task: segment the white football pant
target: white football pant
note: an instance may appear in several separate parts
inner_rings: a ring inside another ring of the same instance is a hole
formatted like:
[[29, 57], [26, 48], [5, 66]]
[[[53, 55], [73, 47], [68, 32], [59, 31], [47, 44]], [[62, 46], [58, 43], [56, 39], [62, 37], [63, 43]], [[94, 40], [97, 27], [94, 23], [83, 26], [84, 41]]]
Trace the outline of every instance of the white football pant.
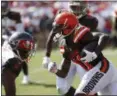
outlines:
[[113, 64], [109, 62], [109, 67], [107, 72], [105, 73], [100, 71], [101, 63], [100, 61], [99, 64], [98, 64], [93, 68], [89, 71], [85, 73], [79, 85], [78, 86], [77, 91], [76, 89], [76, 93], [86, 93], [90, 95], [93, 95], [98, 92], [99, 95], [117, 95], [117, 76], [116, 72], [117, 74], [117, 70], [113, 65]]
[[66, 78], [63, 78], [56, 76], [56, 84], [58, 92], [62, 95], [66, 94], [71, 86], [72, 86], [72, 83], [75, 76], [75, 74], [79, 75], [81, 81], [79, 85], [78, 83], [78, 87], [75, 93], [75, 94], [78, 93], [86, 93], [92, 95], [98, 92], [99, 95], [117, 95], [117, 77], [116, 72], [117, 74], [117, 69], [112, 65], [113, 64], [109, 62], [109, 67], [107, 72], [105, 73], [104, 73], [100, 71], [101, 63], [100, 61], [99, 64], [98, 64], [93, 68], [89, 71], [87, 72], [79, 65], [72, 62], [70, 68], [68, 75], [67, 74]]

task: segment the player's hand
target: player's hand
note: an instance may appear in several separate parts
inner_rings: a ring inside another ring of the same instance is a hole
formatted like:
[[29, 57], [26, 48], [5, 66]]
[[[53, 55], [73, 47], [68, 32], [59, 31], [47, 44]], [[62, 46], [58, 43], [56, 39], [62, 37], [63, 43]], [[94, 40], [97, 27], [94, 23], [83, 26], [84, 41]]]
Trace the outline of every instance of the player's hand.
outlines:
[[57, 70], [57, 66], [56, 62], [50, 62], [48, 66], [48, 70], [49, 72], [54, 73], [56, 74]]
[[48, 65], [50, 62], [51, 61], [49, 57], [45, 56], [43, 59], [42, 64], [43, 67], [47, 69], [48, 67]]
[[82, 50], [84, 51], [86, 55], [80, 59], [82, 62], [87, 63], [85, 62], [90, 62], [96, 59], [97, 58], [97, 54], [95, 52], [91, 52], [87, 50]]

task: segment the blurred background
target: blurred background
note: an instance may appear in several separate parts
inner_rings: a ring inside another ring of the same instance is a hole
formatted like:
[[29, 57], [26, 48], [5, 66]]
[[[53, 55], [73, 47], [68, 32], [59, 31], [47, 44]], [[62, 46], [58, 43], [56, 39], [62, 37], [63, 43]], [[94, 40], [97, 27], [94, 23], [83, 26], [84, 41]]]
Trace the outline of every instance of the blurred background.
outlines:
[[[68, 3], [69, 2], [61, 2], [57, 0], [54, 0], [50, 1], [15, 1], [9, 1], [9, 5], [8, 5], [11, 10], [18, 12], [21, 14], [21, 18], [26, 32], [33, 34], [37, 42], [38, 46], [38, 48], [45, 48], [45, 43], [47, 39], [49, 33], [52, 28], [52, 23], [55, 16], [58, 10], [63, 9], [69, 10]], [[97, 31], [106, 33], [112, 35], [113, 39], [113, 43], [114, 46], [117, 46], [117, 42], [114, 42], [115, 41], [117, 41], [117, 2], [115, 1], [110, 1], [106, 2], [102, 1], [87, 1], [89, 9], [89, 14], [94, 15], [98, 20], [98, 24]], [[12, 25], [12, 23], [11, 22], [7, 22], [10, 24], [7, 24], [10, 29]], [[42, 41], [44, 42], [39, 42]]]
[[[58, 10], [63, 9], [69, 10], [68, 3], [69, 2], [61, 2], [57, 0], [52, 0], [50, 1], [9, 1], [8, 4], [10, 10], [18, 12], [21, 14], [21, 19], [26, 32], [28, 32], [34, 36], [37, 46], [37, 51], [35, 55], [31, 60], [29, 66], [29, 72], [31, 80], [34, 81], [31, 85], [21, 85], [20, 83], [22, 76], [22, 74], [19, 76], [16, 82], [17, 84], [17, 94], [20, 95], [53, 95], [58, 94], [56, 90], [56, 86], [55, 83], [56, 83], [55, 79], [56, 79], [54, 75], [50, 73], [48, 73], [48, 71], [43, 69], [41, 66], [42, 61], [42, 57], [44, 57], [45, 50], [41, 50], [45, 48], [45, 45], [49, 34], [52, 28], [52, 23], [56, 14]], [[116, 67], [117, 65], [117, 20], [117, 2], [115, 1], [107, 1], [86, 1], [88, 2], [89, 10], [89, 14], [93, 15], [94, 16], [98, 19], [98, 26], [96, 30], [98, 32], [103, 32], [109, 34], [112, 38], [112, 46], [109, 46], [109, 48], [105, 50], [104, 51], [105, 56], [115, 64]], [[61, 56], [58, 50], [55, 49], [52, 53], [52, 60], [56, 60], [59, 64], [61, 60]], [[14, 30], [11, 28], [14, 26], [9, 20], [6, 25], [10, 30]], [[79, 80], [80, 79], [76, 78], [73, 84], [73, 85], [77, 87], [78, 85]], [[2, 94], [4, 94], [4, 88], [2, 91]], [[2, 21], [2, 26], [4, 26], [3, 22]], [[56, 48], [57, 48], [57, 46], [53, 46]], [[2, 32], [1, 30], [2, 34], [5, 34]]]

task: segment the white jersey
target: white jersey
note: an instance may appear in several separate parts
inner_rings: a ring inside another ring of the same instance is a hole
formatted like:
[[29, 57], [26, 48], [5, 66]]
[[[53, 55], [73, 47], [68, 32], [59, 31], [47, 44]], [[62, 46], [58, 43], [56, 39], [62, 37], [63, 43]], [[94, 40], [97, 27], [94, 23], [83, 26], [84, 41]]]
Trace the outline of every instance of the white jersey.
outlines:
[[11, 47], [8, 43], [9, 42], [5, 41], [2, 47], [2, 66], [4, 66], [9, 59], [16, 57], [18, 57], [13, 51]]

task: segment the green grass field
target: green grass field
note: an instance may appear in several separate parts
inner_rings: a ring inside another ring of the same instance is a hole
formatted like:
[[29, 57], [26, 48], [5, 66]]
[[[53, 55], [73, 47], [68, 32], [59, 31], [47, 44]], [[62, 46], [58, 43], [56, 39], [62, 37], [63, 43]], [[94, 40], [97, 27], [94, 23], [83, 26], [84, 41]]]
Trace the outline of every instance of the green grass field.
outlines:
[[[26, 85], [22, 85], [21, 83], [23, 75], [22, 71], [16, 81], [17, 95], [58, 95], [58, 92], [56, 90], [56, 78], [54, 74], [50, 73], [45, 69], [43, 69], [41, 65], [42, 61], [42, 59], [44, 56], [45, 51], [38, 51], [35, 55], [31, 60], [29, 64], [29, 73], [30, 79], [32, 83], [33, 84]], [[113, 65], [114, 63], [117, 68], [117, 49], [115, 50], [106, 50], [103, 52], [106, 57], [111, 61], [112, 61]], [[61, 56], [59, 52], [60, 51], [54, 50], [52, 53], [52, 60], [57, 62], [59, 64], [61, 60], [62, 57]], [[79, 81], [78, 77], [76, 77], [73, 83], [74, 86], [77, 87], [79, 83]], [[2, 85], [2, 94], [6, 94], [5, 93]]]

